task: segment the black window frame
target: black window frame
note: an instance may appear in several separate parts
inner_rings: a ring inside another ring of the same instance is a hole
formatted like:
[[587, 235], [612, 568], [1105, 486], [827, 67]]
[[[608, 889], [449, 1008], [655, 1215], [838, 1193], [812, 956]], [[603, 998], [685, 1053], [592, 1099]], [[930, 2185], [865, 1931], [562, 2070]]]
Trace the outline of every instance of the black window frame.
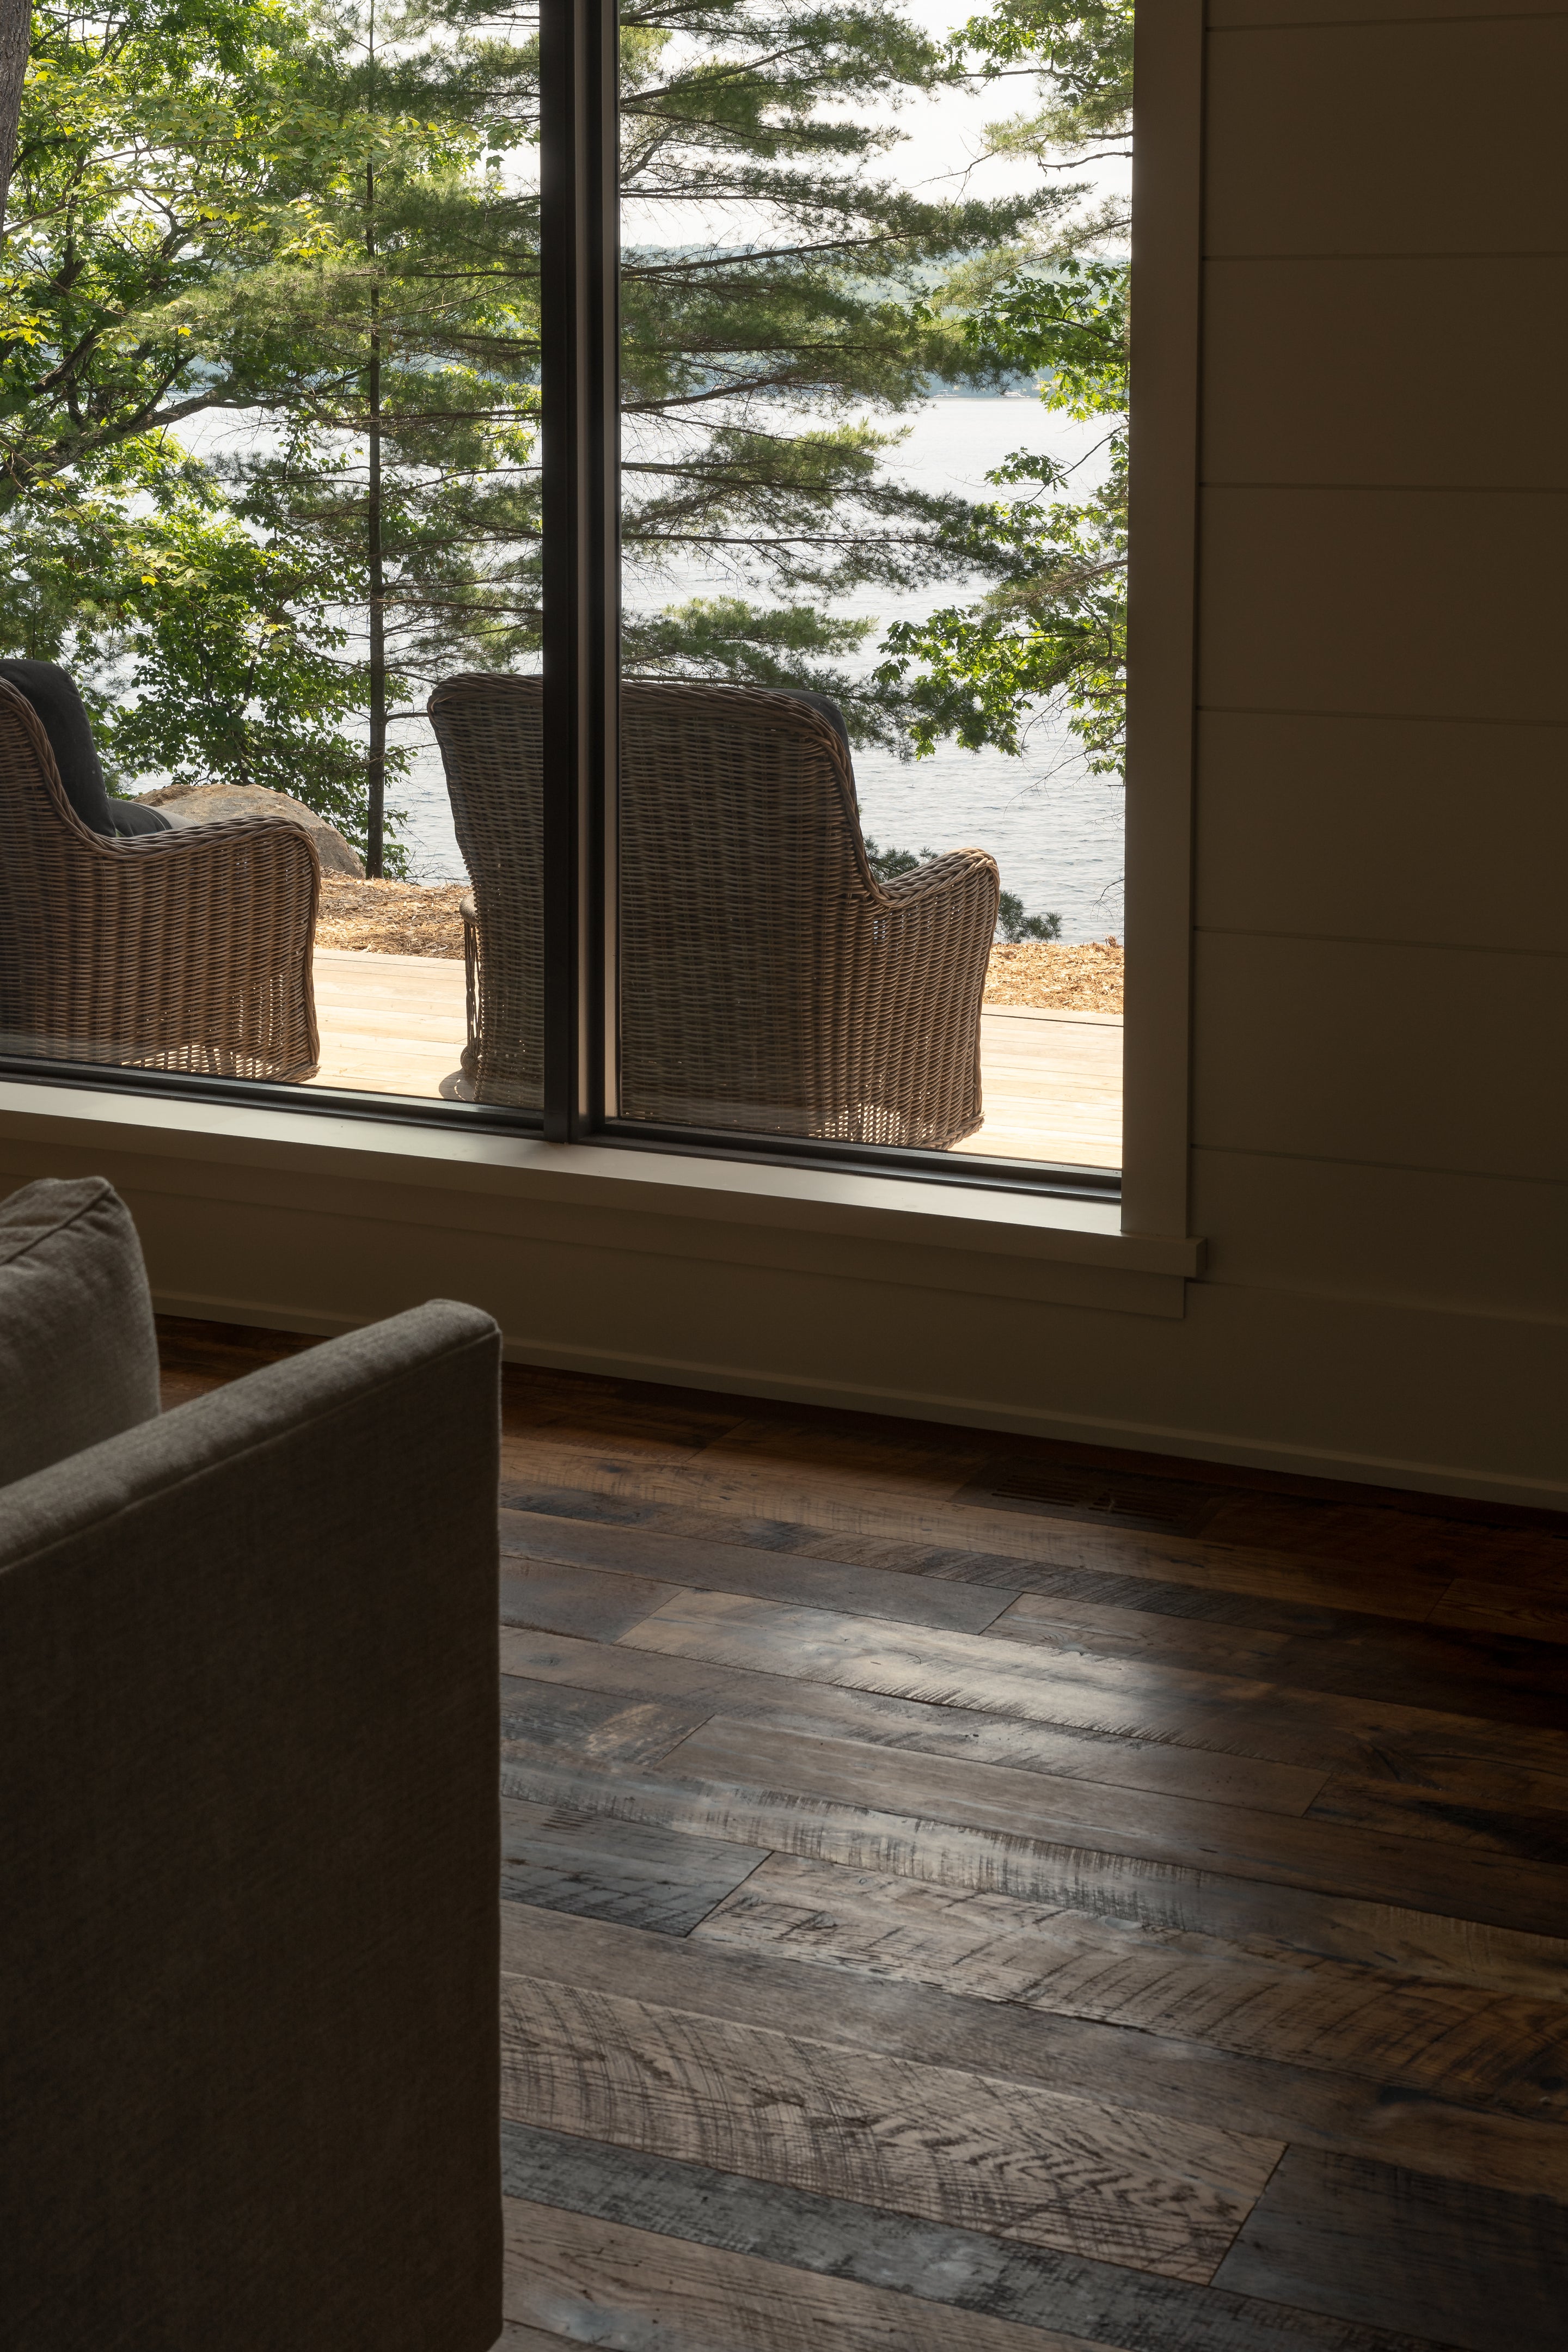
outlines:
[[620, 636], [619, 436], [618, 0], [540, 0], [541, 340], [542, 533], [542, 537], [544, 1103], [542, 1112], [0, 1055], [0, 1076], [53, 1086], [487, 1133], [803, 1169], [822, 1168], [980, 1190], [1118, 1203], [1122, 1171], [892, 1145], [868, 1146], [679, 1127], [616, 1117], [616, 857]]

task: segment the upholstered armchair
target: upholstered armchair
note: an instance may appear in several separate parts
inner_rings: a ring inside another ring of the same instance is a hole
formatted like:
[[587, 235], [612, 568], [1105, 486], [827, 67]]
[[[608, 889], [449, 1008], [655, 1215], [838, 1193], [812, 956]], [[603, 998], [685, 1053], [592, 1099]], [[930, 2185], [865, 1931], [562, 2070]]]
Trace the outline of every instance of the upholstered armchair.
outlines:
[[153, 1316], [134, 1229], [109, 1184], [94, 1179], [31, 1184], [0, 1208], [0, 2340], [22, 2352], [488, 2352], [501, 2332], [496, 1656], [500, 1333], [477, 1309], [437, 1302], [319, 1346], [162, 1413]]

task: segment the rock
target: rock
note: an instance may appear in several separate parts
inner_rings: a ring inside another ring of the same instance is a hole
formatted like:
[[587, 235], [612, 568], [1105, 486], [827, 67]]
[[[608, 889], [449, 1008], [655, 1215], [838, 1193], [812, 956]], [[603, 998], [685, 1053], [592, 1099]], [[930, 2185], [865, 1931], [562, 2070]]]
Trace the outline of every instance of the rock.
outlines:
[[145, 804], [156, 806], [175, 826], [197, 825], [242, 816], [268, 815], [287, 818], [307, 830], [313, 839], [323, 873], [364, 877], [364, 864], [347, 840], [321, 816], [291, 797], [268, 788], [219, 785], [166, 786], [138, 797]]

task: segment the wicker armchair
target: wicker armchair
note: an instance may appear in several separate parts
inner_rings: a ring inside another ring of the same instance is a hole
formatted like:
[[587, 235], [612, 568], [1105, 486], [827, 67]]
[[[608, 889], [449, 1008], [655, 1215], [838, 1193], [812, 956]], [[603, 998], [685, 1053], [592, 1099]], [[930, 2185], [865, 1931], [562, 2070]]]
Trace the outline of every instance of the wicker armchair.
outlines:
[[[692, 683], [628, 681], [624, 688], [620, 828], [620, 1115], [663, 1124], [944, 1149], [980, 1126], [979, 1016], [1000, 887], [994, 861], [978, 849], [954, 851], [884, 887], [868, 866], [847, 748], [829, 720], [792, 694]], [[478, 1100], [538, 1108], [542, 1101], [541, 684], [536, 678], [471, 675], [445, 681], [429, 703], [473, 895], [465, 906], [469, 1039], [462, 1062]]]
[[319, 1055], [310, 963], [321, 880], [316, 853], [305, 831], [286, 821], [257, 817], [109, 839], [87, 828], [68, 804], [44, 729], [26, 697], [0, 679], [0, 1051], [40, 1057], [249, 1078], [300, 1079], [311, 1074]]

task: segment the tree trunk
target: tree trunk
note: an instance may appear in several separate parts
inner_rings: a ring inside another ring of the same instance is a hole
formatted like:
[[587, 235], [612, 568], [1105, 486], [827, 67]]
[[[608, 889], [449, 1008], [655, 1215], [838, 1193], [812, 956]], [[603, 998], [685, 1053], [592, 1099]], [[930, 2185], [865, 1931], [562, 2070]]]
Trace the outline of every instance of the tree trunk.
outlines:
[[[379, 878], [383, 874], [386, 734], [386, 672], [384, 641], [381, 402], [381, 337], [379, 324], [379, 290], [373, 277], [370, 294], [371, 314], [370, 358], [366, 382], [369, 455], [367, 498], [367, 561], [369, 600], [369, 751], [367, 764], [367, 876]], [[374, 221], [374, 166], [366, 165], [367, 226], [366, 251], [374, 265], [375, 250]]]
[[29, 54], [31, 0], [0, 0], [0, 231], [4, 228], [10, 180], [16, 152], [23, 84]]

